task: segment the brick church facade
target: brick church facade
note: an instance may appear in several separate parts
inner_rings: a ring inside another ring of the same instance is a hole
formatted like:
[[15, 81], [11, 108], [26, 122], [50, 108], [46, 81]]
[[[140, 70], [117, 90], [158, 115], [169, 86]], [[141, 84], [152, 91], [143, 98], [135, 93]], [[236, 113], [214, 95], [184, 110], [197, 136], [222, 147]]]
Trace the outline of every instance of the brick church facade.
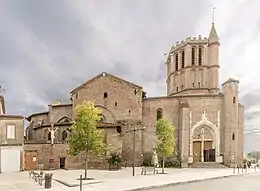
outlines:
[[[230, 166], [243, 163], [243, 157], [244, 107], [239, 103], [238, 88], [239, 82], [234, 79], [230, 79], [223, 83], [221, 92], [219, 86], [219, 39], [213, 22], [209, 37], [200, 37], [189, 38], [171, 47], [165, 63], [167, 71], [166, 81], [167, 85], [167, 95], [160, 97], [147, 97], [142, 87], [104, 72], [89, 80], [80, 86], [71, 91], [71, 102], [66, 104], [58, 102], [49, 106], [49, 111], [30, 115], [27, 119], [30, 123], [26, 130], [25, 153], [25, 160], [29, 169], [41, 164], [43, 168], [79, 168], [83, 166], [84, 156], [71, 157], [66, 155], [66, 138], [69, 133], [69, 128], [75, 118], [75, 107], [83, 101], [94, 101], [95, 105], [102, 111], [102, 121], [98, 128], [104, 128], [106, 143], [113, 146], [107, 150], [115, 150], [123, 154], [124, 163], [132, 164], [133, 133], [124, 133], [134, 127], [141, 129], [146, 126], [145, 130], [136, 131], [136, 163], [140, 165], [145, 154], [151, 152], [155, 145], [155, 125], [158, 118], [167, 117], [176, 128], [174, 136], [176, 141], [176, 153], [181, 161], [182, 167], [187, 167], [192, 164], [200, 162], [218, 162]], [[50, 145], [50, 134], [48, 130], [52, 122], [58, 129], [55, 133], [55, 145]], [[94, 158], [90, 161], [93, 167], [105, 167], [104, 158]]]

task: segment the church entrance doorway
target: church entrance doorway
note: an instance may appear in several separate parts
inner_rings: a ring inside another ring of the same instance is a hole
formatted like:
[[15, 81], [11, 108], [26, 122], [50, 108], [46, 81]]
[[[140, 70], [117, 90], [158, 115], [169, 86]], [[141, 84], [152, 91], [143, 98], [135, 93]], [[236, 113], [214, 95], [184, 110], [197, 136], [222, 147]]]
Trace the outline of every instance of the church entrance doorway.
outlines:
[[202, 148], [201, 141], [194, 141], [193, 144], [193, 162], [201, 162], [201, 150]]
[[215, 149], [212, 149], [212, 141], [204, 141], [204, 151], [203, 149], [204, 162], [215, 162]]

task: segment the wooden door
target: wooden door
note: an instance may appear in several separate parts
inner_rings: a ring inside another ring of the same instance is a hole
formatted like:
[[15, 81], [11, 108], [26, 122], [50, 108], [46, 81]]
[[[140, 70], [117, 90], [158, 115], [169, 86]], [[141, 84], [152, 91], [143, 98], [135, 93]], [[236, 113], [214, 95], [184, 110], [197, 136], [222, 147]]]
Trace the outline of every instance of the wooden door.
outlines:
[[204, 162], [214, 162], [215, 160], [215, 149], [212, 149], [212, 141], [205, 141], [204, 144]]
[[212, 149], [212, 141], [205, 141], [204, 144], [204, 150], [208, 150]]
[[31, 169], [32, 170], [36, 170], [37, 166], [38, 157], [37, 156], [37, 151], [25, 151], [25, 167], [23, 167], [27, 170]]
[[201, 162], [201, 141], [194, 141], [193, 144], [193, 162]]

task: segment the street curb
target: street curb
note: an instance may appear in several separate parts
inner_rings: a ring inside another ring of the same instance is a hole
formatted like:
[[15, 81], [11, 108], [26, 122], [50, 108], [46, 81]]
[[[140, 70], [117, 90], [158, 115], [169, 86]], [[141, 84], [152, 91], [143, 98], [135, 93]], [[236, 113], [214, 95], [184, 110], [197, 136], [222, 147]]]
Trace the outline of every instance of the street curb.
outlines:
[[257, 172], [243, 173], [242, 172], [239, 174], [234, 174], [222, 176], [208, 178], [202, 179], [191, 180], [182, 182], [177, 182], [165, 184], [153, 186], [144, 187], [140, 188], [128, 189], [123, 191], [139, 191], [155, 189], [160, 188], [172, 186], [183, 185], [191, 183], [201, 182], [205, 182], [205, 181], [221, 179], [235, 176], [241, 176], [248, 175], [259, 172], [260, 171], [255, 171]]

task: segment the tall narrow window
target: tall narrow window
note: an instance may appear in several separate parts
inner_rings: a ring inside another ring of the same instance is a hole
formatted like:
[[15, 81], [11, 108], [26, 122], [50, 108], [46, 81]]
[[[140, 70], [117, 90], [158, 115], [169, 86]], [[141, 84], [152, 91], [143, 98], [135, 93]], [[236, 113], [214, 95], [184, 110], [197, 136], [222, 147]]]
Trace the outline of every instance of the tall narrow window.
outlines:
[[192, 61], [191, 65], [195, 65], [195, 47], [192, 47], [192, 54], [191, 63]]
[[65, 140], [66, 139], [68, 135], [67, 136], [67, 131], [65, 129], [62, 133], [62, 140]]
[[232, 137], [233, 142], [235, 139], [235, 134], [233, 132]]
[[163, 114], [163, 110], [160, 108], [158, 108], [157, 111], [157, 116], [156, 117], [157, 121], [162, 118]]
[[104, 99], [108, 97], [108, 95], [106, 91], [104, 94]]
[[182, 54], [182, 66], [180, 67], [184, 68], [185, 66], [185, 51], [183, 49]]
[[237, 98], [233, 97], [233, 103], [236, 103], [236, 99]]
[[198, 57], [199, 55], [199, 59], [198, 62], [200, 66], [202, 63], [202, 47], [199, 47], [199, 51], [198, 55], [199, 53]]
[[7, 125], [7, 139], [15, 139], [15, 126], [13, 125]]
[[178, 54], [176, 54], [175, 57], [175, 71], [179, 70], [178, 69]]

